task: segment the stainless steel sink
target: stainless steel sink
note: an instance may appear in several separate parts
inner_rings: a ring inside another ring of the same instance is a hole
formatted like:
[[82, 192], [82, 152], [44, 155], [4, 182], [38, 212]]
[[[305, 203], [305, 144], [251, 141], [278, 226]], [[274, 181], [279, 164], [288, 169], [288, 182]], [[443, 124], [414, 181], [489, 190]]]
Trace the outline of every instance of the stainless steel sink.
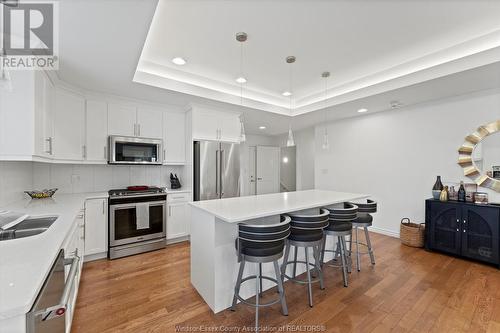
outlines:
[[5, 240], [15, 239], [27, 237], [36, 235], [44, 232], [57, 220], [58, 216], [45, 216], [43, 217], [29, 217], [24, 220], [16, 225], [8, 229], [4, 230], [0, 230], [0, 241]]

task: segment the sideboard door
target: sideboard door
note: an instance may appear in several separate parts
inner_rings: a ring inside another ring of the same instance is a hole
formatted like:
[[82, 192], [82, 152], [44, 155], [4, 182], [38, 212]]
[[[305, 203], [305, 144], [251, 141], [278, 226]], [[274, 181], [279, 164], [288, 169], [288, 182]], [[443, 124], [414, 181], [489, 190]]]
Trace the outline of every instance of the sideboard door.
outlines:
[[462, 255], [469, 258], [491, 263], [498, 264], [499, 256], [499, 209], [494, 207], [476, 206], [471, 206], [462, 207]]
[[461, 211], [459, 205], [439, 202], [429, 202], [429, 207], [428, 217], [430, 220], [430, 229], [428, 234], [430, 241], [429, 247], [433, 250], [437, 250], [458, 255], [461, 253], [461, 240], [460, 223]]

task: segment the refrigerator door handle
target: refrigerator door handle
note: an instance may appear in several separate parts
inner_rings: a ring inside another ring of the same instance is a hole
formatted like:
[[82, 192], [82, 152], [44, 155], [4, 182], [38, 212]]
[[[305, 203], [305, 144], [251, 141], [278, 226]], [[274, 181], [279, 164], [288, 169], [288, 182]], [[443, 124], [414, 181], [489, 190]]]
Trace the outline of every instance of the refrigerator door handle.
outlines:
[[216, 195], [219, 196], [219, 181], [220, 175], [219, 168], [220, 164], [219, 157], [219, 150], [217, 150], [215, 151], [216, 155], [216, 172], [215, 185]]
[[225, 171], [225, 164], [224, 155], [225, 151], [221, 149], [220, 154], [220, 166], [221, 170], [220, 181], [220, 185], [221, 199], [224, 195], [223, 184], [223, 178]]

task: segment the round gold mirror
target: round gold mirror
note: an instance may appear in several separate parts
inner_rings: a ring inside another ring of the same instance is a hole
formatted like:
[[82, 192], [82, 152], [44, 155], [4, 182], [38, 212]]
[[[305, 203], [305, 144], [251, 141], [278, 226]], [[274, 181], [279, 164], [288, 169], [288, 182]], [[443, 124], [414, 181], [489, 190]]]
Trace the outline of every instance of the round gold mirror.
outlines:
[[495, 190], [500, 193], [500, 141], [498, 137], [491, 135], [500, 131], [500, 120], [498, 120], [482, 126], [481, 126], [473, 133], [467, 136], [464, 143], [458, 150], [459, 154], [458, 164], [463, 168], [464, 175], [472, 179], [477, 185]]

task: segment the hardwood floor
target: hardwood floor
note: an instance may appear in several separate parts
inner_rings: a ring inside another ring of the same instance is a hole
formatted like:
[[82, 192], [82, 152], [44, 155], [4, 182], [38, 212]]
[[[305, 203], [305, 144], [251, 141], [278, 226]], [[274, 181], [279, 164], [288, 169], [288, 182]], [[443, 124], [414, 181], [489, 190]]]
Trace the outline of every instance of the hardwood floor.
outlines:
[[[290, 325], [290, 332], [304, 331], [314, 329], [330, 332], [500, 332], [500, 272], [497, 268], [401, 245], [398, 239], [371, 233], [377, 264], [373, 267], [369, 266], [369, 257], [363, 255], [361, 272], [350, 273], [350, 284], [348, 288], [343, 288], [340, 270], [325, 266], [325, 290], [320, 290], [317, 284], [313, 286], [314, 308], [308, 307], [306, 286], [288, 282], [284, 284], [289, 310], [289, 317], [281, 316], [279, 303], [261, 310], [260, 324], [277, 330], [284, 325]], [[226, 310], [214, 315], [191, 285], [189, 278], [189, 243], [183, 243], [170, 246], [163, 250], [111, 261], [101, 260], [85, 264], [71, 332], [175, 332], [177, 328], [205, 328], [227, 326], [227, 329], [245, 326], [252, 327], [254, 322], [254, 308], [239, 304], [236, 312]], [[266, 300], [276, 297], [275, 290], [269, 290], [263, 294]]]

